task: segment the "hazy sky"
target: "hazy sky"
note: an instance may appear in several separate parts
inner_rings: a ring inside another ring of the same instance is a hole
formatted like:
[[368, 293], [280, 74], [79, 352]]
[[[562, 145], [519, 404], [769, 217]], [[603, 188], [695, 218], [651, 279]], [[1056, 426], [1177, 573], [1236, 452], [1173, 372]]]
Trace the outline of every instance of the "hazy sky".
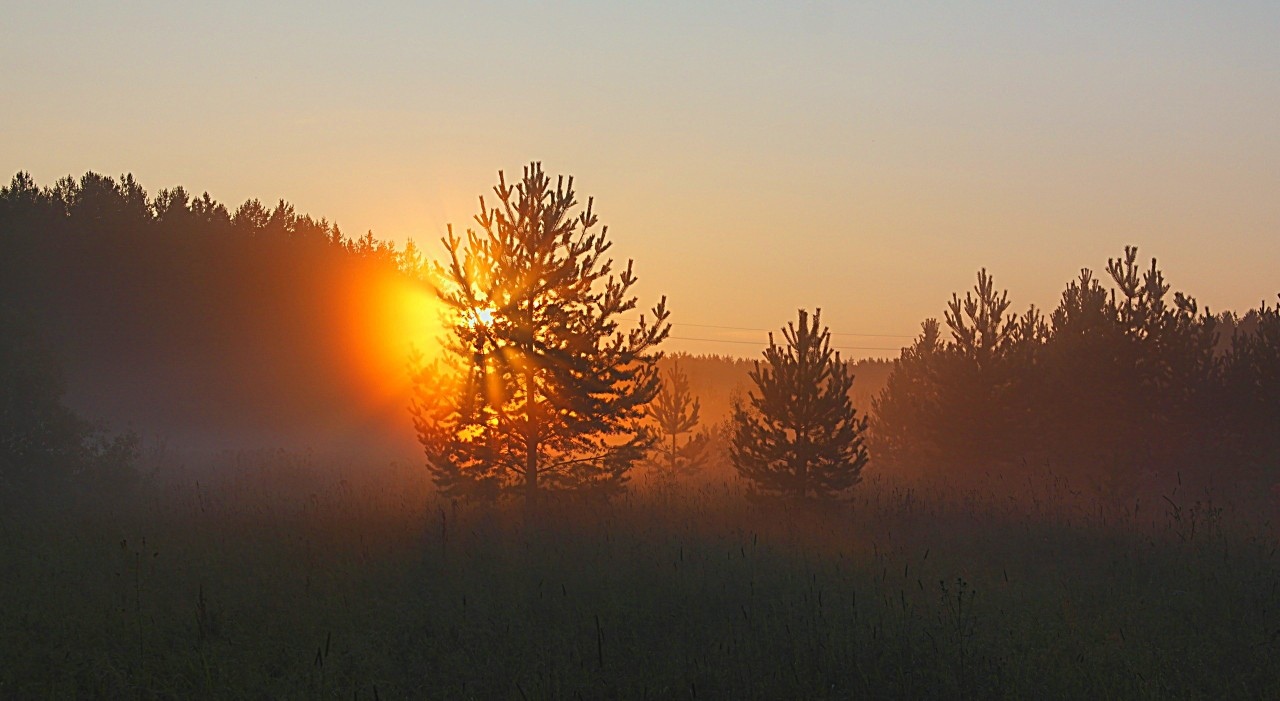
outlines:
[[[234, 206], [248, 197], [291, 200], [299, 210], [336, 220], [348, 234], [416, 240], [434, 255], [446, 223], [467, 226], [500, 167], [512, 173], [535, 158], [550, 171], [574, 174], [580, 195], [592, 195], [621, 257], [635, 257], [643, 303], [667, 293], [677, 323], [777, 328], [803, 307], [821, 307], [832, 331], [912, 335], [985, 265], [1016, 303], [1049, 306], [1082, 265], [1099, 270], [1129, 242], [1159, 258], [1170, 282], [1217, 310], [1275, 302], [1280, 282], [1280, 3], [515, 3], [250, 3], [8, 3], [0, 23], [0, 172], [30, 171], [42, 185], [66, 174], [132, 172], [151, 192], [179, 184]], [[670, 349], [756, 355], [754, 346], [676, 340]], [[678, 325], [675, 336], [745, 340], [764, 334]], [[896, 346], [910, 339], [842, 336], [840, 346]]]

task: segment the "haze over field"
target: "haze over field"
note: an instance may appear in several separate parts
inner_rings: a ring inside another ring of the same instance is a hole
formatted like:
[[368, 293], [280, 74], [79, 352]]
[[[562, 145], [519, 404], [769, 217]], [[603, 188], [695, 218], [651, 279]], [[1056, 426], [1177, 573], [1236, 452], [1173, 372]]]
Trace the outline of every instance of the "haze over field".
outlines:
[[[1280, 106], [1280, 8], [1274, 3], [1039, 3], [1033, 7], [1000, 5], [655, 3], [384, 3], [349, 7], [229, 2], [225, 3], [23, 3], [6, 9], [0, 33], [6, 117], [0, 128], [0, 172], [29, 171], [42, 184], [68, 174], [131, 172], [151, 189], [180, 185], [207, 190], [226, 203], [284, 198], [301, 210], [337, 221], [347, 233], [401, 242], [412, 237], [433, 254], [446, 222], [467, 226], [495, 171], [540, 158], [551, 172], [574, 174], [615, 234], [618, 254], [638, 259], [643, 296], [669, 295], [678, 323], [774, 329], [801, 307], [822, 306], [833, 331], [892, 336], [839, 338], [848, 355], [891, 356], [908, 338], [984, 265], [994, 272], [1018, 303], [1048, 307], [1082, 264], [1098, 265], [1128, 242], [1159, 256], [1169, 276], [1215, 311], [1250, 308], [1275, 293], [1271, 272], [1280, 256], [1280, 139], [1273, 125]], [[670, 349], [754, 356], [764, 333], [677, 325]]]
[[902, 699], [1280, 699], [1280, 130], [1280, 5], [1156, 3], [923, 4], [805, 3], [380, 3], [25, 3], [2, 12], [0, 42], [0, 342], [0, 698]]

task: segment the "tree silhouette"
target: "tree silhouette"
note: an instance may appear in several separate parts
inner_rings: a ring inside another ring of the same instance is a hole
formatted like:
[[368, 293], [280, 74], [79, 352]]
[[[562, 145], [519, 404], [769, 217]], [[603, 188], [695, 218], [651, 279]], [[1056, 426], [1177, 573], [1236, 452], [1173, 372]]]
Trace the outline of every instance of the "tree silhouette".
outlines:
[[73, 477], [94, 488], [121, 486], [133, 477], [133, 464], [138, 456], [138, 437], [131, 432], [112, 436], [80, 417], [63, 403], [65, 384], [60, 362], [30, 314], [0, 303], [0, 506], [69, 486]]
[[733, 431], [730, 454], [734, 467], [758, 489], [799, 500], [836, 498], [858, 483], [869, 455], [863, 441], [867, 419], [858, 417], [849, 395], [853, 379], [838, 352], [831, 351], [829, 329], [820, 327], [820, 309], [810, 318], [806, 311], [799, 310], [798, 325], [789, 322], [783, 330], [786, 347], [776, 344], [771, 333], [769, 347], [764, 351], [765, 365], [757, 361], [750, 375], [757, 389], [748, 393], [748, 402], [734, 404]]
[[[1021, 317], [1009, 313], [1007, 295], [998, 291], [985, 269], [963, 299], [953, 294], [944, 317], [952, 339], [940, 341], [936, 322], [927, 322], [924, 334], [899, 359], [882, 395], [876, 399], [872, 433], [877, 457], [906, 467], [1003, 473], [1021, 466], [1050, 466], [1122, 498], [1140, 482], [1205, 463], [1225, 411], [1209, 408], [1241, 406], [1240, 390], [1224, 391], [1215, 350], [1219, 345], [1215, 319], [1184, 293], [1172, 294], [1154, 258], [1149, 268], [1140, 267], [1136, 248], [1126, 247], [1122, 257], [1107, 260], [1110, 289], [1087, 268], [1068, 285], [1047, 321], [1033, 306]], [[1229, 367], [1236, 351], [1246, 352], [1251, 340], [1240, 336], [1222, 352]], [[1261, 373], [1252, 370], [1241, 372], [1235, 386], [1241, 389]]]
[[1270, 306], [1264, 302], [1260, 307], [1247, 313], [1232, 336], [1231, 346], [1222, 361], [1226, 405], [1230, 410], [1231, 433], [1228, 438], [1238, 452], [1243, 444], [1252, 442], [1255, 462], [1277, 464], [1274, 455], [1280, 452], [1280, 438], [1274, 428], [1280, 423], [1280, 305]]
[[1108, 292], [1086, 269], [1063, 293], [1058, 309], [1051, 315], [1052, 331], [1043, 356], [1045, 391], [1040, 404], [1045, 426], [1053, 428], [1044, 435], [1058, 462], [1063, 461], [1118, 496], [1123, 496], [1144, 476], [1161, 472], [1172, 473], [1198, 462], [1203, 449], [1212, 442], [1207, 433], [1215, 419], [1204, 410], [1218, 380], [1214, 353], [1217, 337], [1212, 316], [1199, 313], [1195, 300], [1179, 292], [1168, 302], [1169, 287], [1154, 258], [1145, 271], [1137, 264], [1138, 248], [1126, 246], [1122, 257], [1108, 260], [1107, 271], [1114, 286]]
[[636, 308], [632, 263], [615, 272], [606, 227], [598, 229], [591, 199], [578, 213], [572, 178], [558, 177], [554, 187], [537, 162], [525, 168], [521, 182], [510, 186], [501, 171], [495, 191], [499, 206], [489, 209], [480, 198], [479, 231], [468, 230], [464, 241], [450, 230], [443, 240], [449, 261], [436, 272], [439, 295], [453, 314], [447, 358], [434, 367], [419, 370], [411, 412], [436, 483], [448, 494], [489, 495], [518, 488], [533, 499], [543, 488], [614, 491], [623, 485], [632, 466], [651, 447], [653, 439], [642, 423], [645, 407], [659, 392], [658, 347], [669, 332], [664, 298], [628, 332], [619, 330], [620, 316]]
[[930, 318], [921, 323], [921, 334], [901, 354], [896, 360], [883, 390], [873, 399], [869, 437], [879, 461], [892, 462], [896, 467], [907, 466], [917, 467], [934, 463], [942, 453], [944, 446], [936, 426], [941, 418], [938, 411], [939, 397], [938, 367], [941, 355], [946, 351], [937, 318]]
[[6, 495], [28, 491], [36, 485], [57, 481], [74, 461], [87, 425], [61, 402], [65, 391], [61, 369], [52, 351], [38, 332], [30, 316], [6, 307], [0, 307], [0, 494]]
[[1010, 313], [1007, 291], [998, 291], [993, 278], [984, 268], [978, 272], [975, 286], [962, 298], [953, 293], [943, 317], [952, 338], [944, 341], [938, 321], [931, 319], [922, 324], [922, 335], [900, 356], [882, 394], [875, 401], [873, 437], [878, 456], [900, 468], [944, 469], [953, 473], [977, 473], [1022, 459], [1028, 443], [1034, 443], [1029, 421], [1038, 353], [1048, 329], [1040, 312], [1032, 306], [1023, 316]]
[[943, 317], [951, 333], [952, 343], [942, 357], [946, 361], [940, 369], [942, 407], [937, 416], [945, 417], [950, 449], [945, 457], [953, 468], [979, 470], [1018, 458], [1020, 433], [1018, 423], [1027, 394], [1023, 383], [1028, 377], [1034, 353], [1017, 353], [1029, 343], [1037, 342], [1043, 324], [1033, 307], [1021, 318], [1010, 312], [1007, 290], [998, 292], [992, 275], [982, 268], [977, 274], [974, 288], [961, 299], [954, 294]]
[[647, 415], [656, 427], [657, 440], [651, 464], [655, 467], [662, 483], [668, 487], [680, 477], [695, 470], [709, 440], [707, 434], [699, 433], [681, 441], [682, 434], [692, 434], [700, 420], [700, 400], [690, 392], [688, 376], [675, 361], [671, 366], [662, 382], [662, 388], [648, 408]]
[[1006, 314], [1010, 304], [1007, 291], [996, 292], [994, 278], [983, 268], [978, 273], [974, 290], [967, 292], [963, 301], [954, 293], [945, 313], [946, 324], [951, 331], [955, 347], [961, 355], [971, 359], [977, 371], [986, 371], [1009, 351], [1017, 325], [1017, 318], [1011, 314]]
[[1136, 416], [1131, 389], [1134, 383], [1134, 355], [1128, 348], [1114, 302], [1114, 293], [1109, 293], [1089, 269], [1082, 269], [1078, 277], [1067, 285], [1050, 317], [1052, 332], [1042, 354], [1043, 381], [1040, 413], [1045, 415], [1043, 439], [1050, 461], [1078, 475], [1083, 470], [1097, 471], [1109, 467], [1132, 439], [1132, 423]]

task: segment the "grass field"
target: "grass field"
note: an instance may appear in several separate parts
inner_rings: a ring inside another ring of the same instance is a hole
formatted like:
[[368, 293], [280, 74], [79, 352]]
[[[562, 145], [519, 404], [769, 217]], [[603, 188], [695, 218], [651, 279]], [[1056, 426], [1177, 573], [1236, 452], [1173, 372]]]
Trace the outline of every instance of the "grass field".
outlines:
[[79, 500], [4, 515], [0, 543], [0, 698], [666, 699], [893, 698], [1280, 698], [1280, 556], [1268, 506], [1177, 492], [1123, 506], [1093, 507], [1053, 480], [1016, 498], [943, 486], [907, 488], [871, 478], [846, 508], [807, 512], [751, 503], [729, 484], [664, 495], [635, 495], [610, 504], [554, 504], [531, 516], [518, 507], [458, 507], [435, 499], [420, 468], [393, 465], [355, 471], [293, 454], [226, 455], [215, 479], [174, 470], [128, 498]]

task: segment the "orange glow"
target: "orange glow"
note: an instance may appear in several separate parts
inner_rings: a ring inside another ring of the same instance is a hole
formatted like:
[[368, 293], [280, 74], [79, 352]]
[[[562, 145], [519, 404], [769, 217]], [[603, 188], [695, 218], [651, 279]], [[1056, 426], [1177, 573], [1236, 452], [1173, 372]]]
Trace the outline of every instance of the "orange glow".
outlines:
[[346, 286], [342, 329], [344, 354], [357, 380], [368, 392], [369, 401], [378, 404], [403, 404], [409, 392], [409, 359], [415, 350], [429, 360], [438, 356], [442, 331], [440, 306], [431, 289], [398, 275], [383, 272], [378, 274], [353, 275]]

